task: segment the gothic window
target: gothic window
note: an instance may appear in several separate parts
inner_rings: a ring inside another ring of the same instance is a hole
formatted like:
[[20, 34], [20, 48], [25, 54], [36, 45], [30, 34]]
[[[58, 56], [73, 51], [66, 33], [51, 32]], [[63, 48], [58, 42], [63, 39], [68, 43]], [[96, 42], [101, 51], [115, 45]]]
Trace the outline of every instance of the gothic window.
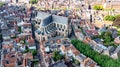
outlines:
[[60, 25], [60, 28], [62, 28], [62, 25]]
[[57, 24], [57, 27], [59, 27], [59, 24]]
[[56, 24], [54, 22], [54, 27], [56, 27]]
[[65, 26], [64, 24], [64, 28], [65, 30]]

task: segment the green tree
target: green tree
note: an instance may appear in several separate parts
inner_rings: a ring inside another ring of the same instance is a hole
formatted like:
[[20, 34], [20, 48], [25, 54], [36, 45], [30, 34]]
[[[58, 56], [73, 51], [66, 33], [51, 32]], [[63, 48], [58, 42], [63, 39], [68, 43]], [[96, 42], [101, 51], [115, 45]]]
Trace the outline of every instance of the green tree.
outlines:
[[120, 14], [116, 15], [115, 14], [115, 19], [120, 17]]
[[64, 55], [61, 55], [59, 51], [54, 51], [52, 57], [54, 61], [57, 61], [64, 58]]
[[32, 4], [35, 4], [39, 1], [37, 0], [30, 0], [31, 5]]
[[120, 18], [120, 14], [116, 15], [108, 15], [104, 17], [104, 19], [110, 21], [114, 21], [118, 18]]
[[96, 5], [92, 8], [95, 10], [103, 10], [103, 6], [101, 5]]
[[102, 32], [101, 35], [98, 35], [91, 38], [93, 39], [100, 38], [104, 40], [103, 42], [105, 46], [115, 46], [116, 48], [116, 45], [114, 45], [114, 38], [112, 38], [112, 36], [111, 32], [107, 31], [108, 32]]
[[104, 19], [109, 21], [113, 21], [117, 18], [116, 17], [111, 15], [107, 15], [107, 17], [106, 15]]
[[33, 60], [31, 61], [34, 65], [39, 64], [39, 60]]
[[22, 30], [20, 26], [19, 25], [18, 30], [21, 34]]
[[120, 31], [116, 31], [118, 32], [118, 35], [120, 35]]
[[2, 34], [0, 34], [0, 39], [2, 39]]
[[32, 53], [33, 56], [37, 56], [37, 50], [33, 50]]
[[77, 60], [73, 58], [72, 57], [72, 62], [77, 65], [80, 65], [80, 62]]
[[112, 35], [111, 32], [107, 32], [109, 31], [105, 32], [102, 36], [103, 40], [104, 38], [104, 43], [106, 46], [110, 45], [114, 45], [114, 41], [113, 43], [114, 39], [113, 37], [112, 39]]
[[0, 7], [4, 5], [6, 3], [0, 2]]
[[108, 56], [100, 54], [92, 49], [88, 44], [86, 44], [79, 40], [72, 40], [71, 42], [76, 48], [77, 49], [86, 56], [91, 58], [92, 59], [99, 65], [102, 67], [120, 67], [120, 60], [114, 60]]
[[26, 47], [25, 45], [25, 49], [24, 53], [26, 53], [30, 52], [30, 50], [27, 45]]

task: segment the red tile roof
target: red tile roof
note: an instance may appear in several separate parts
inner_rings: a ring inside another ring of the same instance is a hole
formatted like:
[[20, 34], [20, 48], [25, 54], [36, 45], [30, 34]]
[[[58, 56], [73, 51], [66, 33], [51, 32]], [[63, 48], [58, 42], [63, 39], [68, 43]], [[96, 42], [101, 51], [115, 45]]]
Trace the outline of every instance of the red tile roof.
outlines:
[[16, 52], [14, 51], [11, 52], [5, 55], [4, 59], [2, 60], [2, 64], [6, 67], [15, 67], [16, 65], [17, 59], [15, 55]]
[[13, 44], [8, 44], [10, 45], [2, 45], [4, 49], [8, 49], [8, 48], [12, 49], [14, 47]]
[[31, 27], [31, 23], [24, 23], [23, 26], [27, 27]]

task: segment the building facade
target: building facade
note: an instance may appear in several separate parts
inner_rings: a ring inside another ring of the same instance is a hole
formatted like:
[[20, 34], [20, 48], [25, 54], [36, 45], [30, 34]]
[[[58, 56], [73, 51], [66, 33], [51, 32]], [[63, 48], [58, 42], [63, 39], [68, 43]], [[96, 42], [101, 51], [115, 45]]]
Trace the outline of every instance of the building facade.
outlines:
[[55, 15], [48, 14], [43, 12], [38, 12], [37, 17], [34, 19], [36, 20], [35, 27], [38, 29], [35, 31], [35, 35], [38, 41], [42, 41], [47, 40], [52, 37], [59, 36], [68, 37], [71, 32], [71, 29], [69, 25], [70, 23], [68, 18], [66, 17], [59, 16]]
[[7, 0], [13, 3], [25, 3], [29, 4], [29, 1], [31, 0]]
[[0, 2], [6, 2], [7, 3], [12, 1], [10, 0], [0, 0]]

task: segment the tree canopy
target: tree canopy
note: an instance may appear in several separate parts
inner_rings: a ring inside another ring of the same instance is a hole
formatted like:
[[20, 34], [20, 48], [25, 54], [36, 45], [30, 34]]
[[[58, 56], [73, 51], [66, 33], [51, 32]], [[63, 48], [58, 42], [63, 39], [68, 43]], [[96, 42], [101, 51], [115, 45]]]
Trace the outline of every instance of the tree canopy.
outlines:
[[4, 5], [6, 3], [0, 2], [0, 7]]
[[30, 3], [33, 4], [37, 3], [39, 1], [37, 0], [30, 0]]
[[92, 49], [88, 44], [86, 44], [79, 40], [72, 40], [71, 42], [76, 48], [77, 49], [86, 56], [91, 58], [92, 59], [99, 65], [102, 67], [120, 67], [120, 60], [118, 59], [119, 60], [115, 60], [111, 58], [108, 56], [100, 54]]
[[37, 50], [32, 50], [32, 54], [33, 56], [37, 56]]
[[92, 39], [94, 39], [99, 38], [105, 40], [103, 42], [105, 46], [112, 46], [116, 47], [116, 45], [114, 43], [114, 37], [113, 39], [112, 35], [110, 31], [105, 31], [107, 32], [102, 32], [101, 35], [93, 36]]
[[72, 62], [77, 65], [79, 66], [80, 64], [80, 62], [74, 58], [72, 58]]
[[106, 20], [111, 21], [115, 21], [115, 20], [120, 18], [120, 17], [119, 13], [118, 15], [108, 15], [103, 18]]
[[101, 5], [96, 5], [92, 8], [95, 10], [103, 10], [103, 6]]
[[109, 15], [107, 15], [107, 17], [106, 15], [104, 19], [110, 21], [114, 21], [115, 20], [115, 16]]
[[52, 55], [53, 60], [56, 61], [57, 61], [64, 58], [64, 55], [61, 55], [59, 51], [54, 51]]

